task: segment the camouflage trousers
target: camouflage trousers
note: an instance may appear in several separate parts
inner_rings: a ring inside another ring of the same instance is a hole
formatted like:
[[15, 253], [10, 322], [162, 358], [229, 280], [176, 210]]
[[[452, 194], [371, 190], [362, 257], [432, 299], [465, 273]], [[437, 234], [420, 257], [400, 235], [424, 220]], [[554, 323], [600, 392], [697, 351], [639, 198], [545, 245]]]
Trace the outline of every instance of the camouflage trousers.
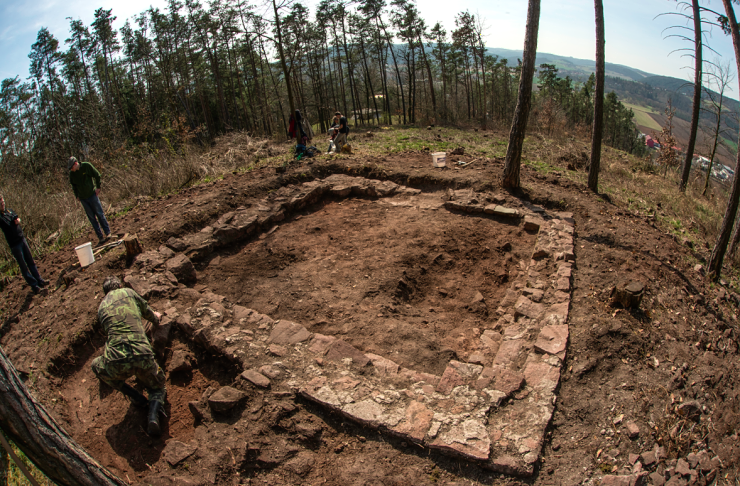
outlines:
[[126, 380], [134, 375], [147, 388], [149, 401], [159, 401], [163, 406], [166, 394], [165, 385], [166, 376], [153, 357], [144, 355], [121, 361], [108, 361], [102, 356], [95, 358], [92, 363], [92, 369], [98, 379], [115, 389], [120, 391]]

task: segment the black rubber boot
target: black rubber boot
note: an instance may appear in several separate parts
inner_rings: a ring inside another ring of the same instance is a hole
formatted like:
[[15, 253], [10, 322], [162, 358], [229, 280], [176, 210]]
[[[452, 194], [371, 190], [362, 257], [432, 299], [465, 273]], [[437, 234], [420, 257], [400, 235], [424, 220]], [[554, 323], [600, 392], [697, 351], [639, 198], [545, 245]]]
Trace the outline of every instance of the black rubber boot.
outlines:
[[158, 436], [161, 434], [161, 430], [159, 421], [159, 417], [160, 409], [162, 405], [158, 400], [153, 400], [149, 402], [148, 421], [147, 433], [151, 436]]
[[145, 407], [148, 402], [147, 398], [137, 391], [134, 388], [127, 384], [124, 384], [121, 388], [121, 392], [125, 395], [130, 399], [132, 403], [138, 407]]

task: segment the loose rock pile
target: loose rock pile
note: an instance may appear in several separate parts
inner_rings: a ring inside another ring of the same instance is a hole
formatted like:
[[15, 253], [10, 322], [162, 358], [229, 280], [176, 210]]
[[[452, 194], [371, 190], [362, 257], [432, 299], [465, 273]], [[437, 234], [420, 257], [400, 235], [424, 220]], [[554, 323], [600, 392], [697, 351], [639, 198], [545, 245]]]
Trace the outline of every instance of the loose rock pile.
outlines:
[[656, 444], [653, 450], [643, 452], [639, 454], [630, 454], [629, 461], [632, 470], [630, 474], [604, 476], [601, 482], [602, 486], [637, 486], [650, 484], [654, 486], [672, 486], [703, 485], [710, 484], [716, 479], [717, 471], [720, 466], [719, 457], [713, 457], [705, 450], [698, 453], [689, 453], [685, 458], [666, 460], [666, 454], [664, 448]]

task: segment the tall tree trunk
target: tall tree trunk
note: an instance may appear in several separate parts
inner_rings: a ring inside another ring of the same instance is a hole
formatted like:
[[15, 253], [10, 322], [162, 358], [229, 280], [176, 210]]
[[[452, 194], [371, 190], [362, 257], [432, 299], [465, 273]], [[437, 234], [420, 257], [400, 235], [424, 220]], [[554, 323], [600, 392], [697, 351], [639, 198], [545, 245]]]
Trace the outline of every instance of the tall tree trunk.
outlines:
[[695, 66], [694, 89], [690, 135], [686, 152], [681, 180], [679, 187], [679, 192], [685, 192], [690, 173], [694, 150], [698, 126], [701, 101], [702, 67], [702, 38], [700, 9], [698, 0], [692, 0], [693, 19], [695, 35]]
[[100, 486], [104, 485], [123, 486], [128, 484], [100, 465], [66, 433], [40, 403], [35, 400], [19, 377], [11, 362], [0, 347], [0, 391], [3, 397], [0, 401], [0, 427], [7, 435], [46, 476], [57, 483], [69, 486]]
[[486, 80], [485, 57], [485, 46], [481, 40], [480, 52], [481, 70], [483, 78], [483, 91], [482, 114], [482, 129], [485, 130], [487, 129], [487, 116], [488, 112], [487, 107], [487, 85]]
[[[262, 67], [263, 72], [266, 68], [269, 72], [279, 107], [280, 115], [283, 125], [285, 137], [287, 137], [288, 130], [288, 126], [286, 122], [285, 115], [282, 103], [282, 98], [279, 92], [272, 68], [268, 60], [269, 59], [264, 46], [260, 38], [260, 46], [264, 59], [264, 67]], [[289, 99], [290, 103], [293, 103], [292, 94], [290, 94]], [[261, 66], [263, 62], [263, 57], [261, 55], [260, 57]], [[294, 108], [292, 108], [291, 114], [294, 114]]]
[[283, 44], [280, 21], [277, 7], [276, 0], [272, 0], [274, 11], [276, 32], [278, 39], [277, 45], [279, 51], [281, 64], [283, 71], [289, 103], [290, 113], [292, 116], [295, 112], [295, 105], [290, 80], [289, 71], [287, 66], [285, 54], [283, 48]]
[[400, 92], [401, 100], [401, 109], [403, 120], [403, 124], [406, 124], [406, 104], [401, 75], [396, 56], [385, 26], [383, 26], [383, 33], [384, 33], [387, 45], [392, 57], [396, 74], [398, 85], [398, 91]]
[[719, 138], [721, 131], [721, 117], [723, 102], [723, 92], [720, 95], [720, 101], [717, 110], [717, 119], [716, 124], [714, 130], [714, 137], [712, 147], [712, 151], [710, 157], [706, 175], [704, 187], [702, 192], [702, 196], [706, 196], [708, 190], [711, 173], [713, 166], [714, 158], [716, 154], [716, 150], [719, 142]]
[[518, 98], [510, 133], [502, 179], [502, 186], [508, 188], [520, 188], [520, 173], [521, 155], [531, 103], [531, 94], [535, 67], [540, 9], [540, 0], [529, 0], [522, 69], [519, 85]]
[[425, 47], [422, 38], [420, 30], [418, 33], [418, 37], [421, 49], [422, 57], [426, 68], [429, 85], [430, 94], [432, 103], [432, 123], [436, 123], [437, 109], [435, 92], [434, 91], [434, 80], [432, 76], [431, 66], [425, 52]]
[[[707, 273], [710, 279], [717, 281], [720, 275], [724, 257], [731, 234], [737, 211], [740, 194], [740, 174], [735, 174], [726, 212], [716, 241], [708, 263]], [[739, 76], [740, 74], [740, 33], [732, 4], [732, 0], [722, 0], [726, 12], [732, 38], [735, 58]], [[740, 151], [738, 151], [736, 165], [736, 167], [740, 167]]]
[[[374, 109], [373, 119], [379, 124], [379, 119], [377, 119], [379, 111], [377, 105], [377, 101], [375, 97], [375, 92], [372, 84], [371, 75], [367, 61], [366, 51], [363, 39], [361, 37], [360, 42], [362, 58], [367, 79], [367, 86], [369, 89]], [[368, 103], [368, 111], [370, 110], [369, 101]]]
[[383, 103], [383, 107], [386, 114], [385, 118], [386, 124], [392, 124], [392, 118], [388, 88], [387, 71], [386, 67], [387, 65], [387, 54], [383, 56], [383, 44], [380, 31], [377, 27], [377, 18], [376, 20], [376, 47], [378, 59], [378, 68], [381, 75], [381, 88], [384, 96]]
[[[350, 56], [345, 25], [344, 20], [344, 16], [342, 16], [341, 31], [342, 29], [342, 43], [345, 53], [347, 63], [348, 75], [350, 94], [350, 98], [352, 102], [353, 111], [356, 111], [358, 106], [361, 108], [359, 101], [359, 99], [354, 80], [353, 71], [354, 71]], [[354, 124], [357, 127], [357, 118], [355, 115]], [[345, 113], [346, 116], [349, 113]]]
[[732, 234], [728, 252], [731, 259], [737, 250], [738, 243], [740, 243], [740, 218], [736, 218]]
[[605, 65], [605, 41], [603, 7], [602, 0], [594, 0], [595, 10], [596, 42], [596, 73], [594, 101], [594, 117], [592, 127], [592, 144], [590, 158], [588, 181], [588, 186], [594, 193], [598, 193], [598, 179], [600, 167], [600, 161], [602, 140], [603, 124], [604, 87]]

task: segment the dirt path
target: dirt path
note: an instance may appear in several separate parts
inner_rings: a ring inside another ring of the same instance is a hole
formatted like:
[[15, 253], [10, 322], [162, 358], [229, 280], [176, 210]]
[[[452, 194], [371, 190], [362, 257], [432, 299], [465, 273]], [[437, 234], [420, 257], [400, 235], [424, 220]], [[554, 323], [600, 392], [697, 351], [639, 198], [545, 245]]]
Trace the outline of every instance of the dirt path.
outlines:
[[[68, 271], [75, 259], [71, 246], [39, 263], [45, 275], [59, 277], [60, 288], [45, 297], [31, 297], [17, 278], [3, 295], [4, 316], [2, 345], [39, 398], [90, 453], [122, 478], [147, 484], [597, 484], [606, 473], [637, 477], [641, 472], [709, 484], [714, 477], [735, 481], [740, 454], [737, 441], [738, 411], [736, 294], [721, 286], [709, 287], [694, 268], [704, 255], [679, 245], [645, 218], [621, 210], [562, 177], [523, 170], [524, 192], [514, 195], [499, 191], [495, 183], [503, 166], [497, 161], [482, 161], [462, 169], [433, 169], [426, 153], [367, 159], [320, 160], [289, 168], [285, 174], [258, 171], [199, 186], [166, 198], [147, 201], [112, 224], [117, 233], [138, 233], [146, 250], [157, 250], [170, 240], [208, 233], [223, 215], [238, 208], [259, 211], [262, 205], [276, 204], [283, 189], [338, 173], [397, 183], [409, 189], [402, 197], [328, 197], [264, 226], [269, 230], [194, 258], [197, 282], [177, 286], [157, 281], [161, 262], [147, 261], [128, 266], [121, 250], [109, 251], [86, 271]], [[173, 327], [169, 342], [160, 351], [166, 369], [187, 353], [192, 356], [193, 370], [169, 372], [167, 422], [162, 439], [150, 439], [142, 430], [143, 412], [130, 406], [121, 395], [99, 385], [88, 366], [105, 341], [93, 325], [103, 278], [111, 273], [131, 277], [151, 291], [150, 301], [156, 309], [180, 316], [210, 293], [278, 320], [302, 323], [310, 332], [339, 337], [364, 353], [387, 357], [404, 367], [442, 376], [450, 360], [469, 361], [483, 330], [494, 328], [500, 317], [497, 307], [530, 258], [537, 237], [518, 223], [444, 208], [449, 190], [480, 198], [480, 204], [498, 204], [524, 211], [536, 204], [550, 211], [570, 211], [575, 221], [575, 249], [567, 351], [553, 415], [533, 477], [516, 479], [489, 471], [474, 461], [456, 458], [358, 424], [305, 399], [274, 389], [257, 388], [239, 378], [239, 366]], [[232, 413], [197, 420], [188, 404], [228, 384], [246, 395]], [[610, 289], [623, 280], [642, 282], [648, 286], [639, 311], [609, 306]], [[197, 450], [172, 466], [168, 460], [173, 442], [199, 445]], [[645, 474], [642, 480], [658, 484], [658, 477]]]

